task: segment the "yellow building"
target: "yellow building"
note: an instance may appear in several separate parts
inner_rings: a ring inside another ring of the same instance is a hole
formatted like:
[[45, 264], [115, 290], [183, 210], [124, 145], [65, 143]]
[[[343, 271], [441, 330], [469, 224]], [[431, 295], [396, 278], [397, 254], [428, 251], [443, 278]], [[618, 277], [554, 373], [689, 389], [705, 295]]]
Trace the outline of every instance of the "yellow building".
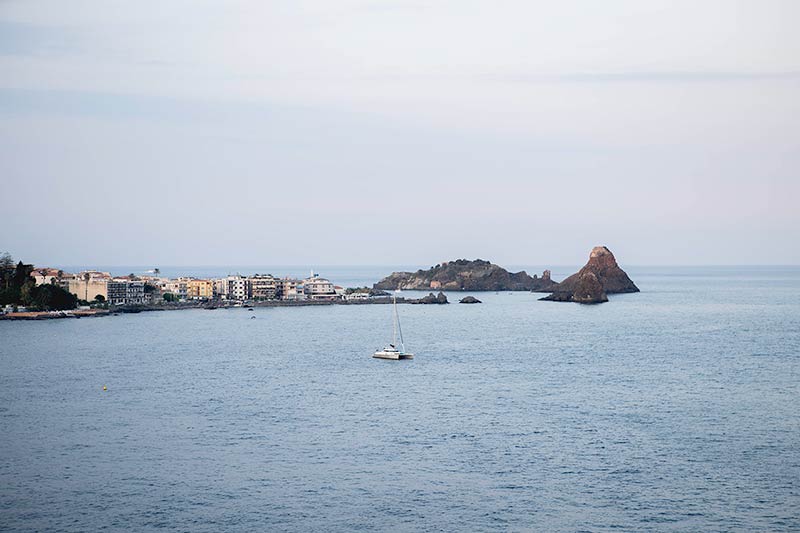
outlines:
[[210, 299], [213, 297], [214, 285], [212, 281], [208, 280], [191, 279], [187, 281], [186, 286], [187, 299]]

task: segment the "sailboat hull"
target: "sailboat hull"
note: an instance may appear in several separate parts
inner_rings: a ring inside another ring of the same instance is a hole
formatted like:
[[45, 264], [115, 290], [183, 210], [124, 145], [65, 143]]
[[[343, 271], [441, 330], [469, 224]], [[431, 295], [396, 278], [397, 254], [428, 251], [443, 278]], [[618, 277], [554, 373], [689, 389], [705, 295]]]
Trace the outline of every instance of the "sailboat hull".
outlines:
[[375, 358], [391, 360], [409, 359], [413, 359], [414, 355], [410, 353], [401, 352], [397, 351], [378, 351], [373, 354], [374, 359]]

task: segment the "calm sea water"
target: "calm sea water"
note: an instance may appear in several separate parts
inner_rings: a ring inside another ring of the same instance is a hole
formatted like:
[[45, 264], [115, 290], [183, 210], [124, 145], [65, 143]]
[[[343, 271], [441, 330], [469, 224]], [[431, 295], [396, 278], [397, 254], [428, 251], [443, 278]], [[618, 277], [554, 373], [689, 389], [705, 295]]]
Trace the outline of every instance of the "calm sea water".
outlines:
[[[400, 306], [407, 346], [418, 355], [413, 361], [389, 362], [369, 357], [391, 334], [390, 307], [380, 305], [161, 312], [93, 319], [0, 323], [0, 530], [71, 531], [172, 529], [186, 531], [494, 531], [791, 531], [800, 529], [800, 268], [754, 268], [628, 269], [643, 293], [617, 296], [601, 306], [540, 302], [530, 293], [477, 294], [483, 305]], [[376, 276], [355, 272], [349, 277], [373, 282]]]

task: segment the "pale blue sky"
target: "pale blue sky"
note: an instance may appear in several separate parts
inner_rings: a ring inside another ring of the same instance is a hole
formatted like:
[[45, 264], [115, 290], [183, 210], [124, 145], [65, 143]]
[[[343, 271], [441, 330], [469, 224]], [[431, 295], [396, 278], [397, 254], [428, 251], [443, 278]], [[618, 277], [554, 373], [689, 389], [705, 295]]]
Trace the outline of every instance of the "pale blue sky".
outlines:
[[503, 264], [579, 264], [594, 244], [607, 244], [625, 264], [800, 264], [800, 48], [800, 1], [663, 1], [556, 2], [384, 1], [74, 1], [0, 0], [0, 213], [0, 250], [39, 264], [430, 264], [458, 257], [482, 257]]

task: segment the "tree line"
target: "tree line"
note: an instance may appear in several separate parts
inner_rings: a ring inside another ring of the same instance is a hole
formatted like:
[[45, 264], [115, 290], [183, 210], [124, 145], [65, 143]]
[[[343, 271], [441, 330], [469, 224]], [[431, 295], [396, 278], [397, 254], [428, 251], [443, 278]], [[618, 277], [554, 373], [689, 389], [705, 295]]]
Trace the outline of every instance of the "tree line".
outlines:
[[15, 264], [14, 260], [10, 254], [6, 252], [0, 255], [0, 306], [12, 305], [17, 306], [21, 305], [32, 309], [44, 311], [76, 309], [78, 302], [78, 297], [54, 283], [37, 285], [31, 274], [34, 269], [33, 265], [24, 263], [20, 261]]

